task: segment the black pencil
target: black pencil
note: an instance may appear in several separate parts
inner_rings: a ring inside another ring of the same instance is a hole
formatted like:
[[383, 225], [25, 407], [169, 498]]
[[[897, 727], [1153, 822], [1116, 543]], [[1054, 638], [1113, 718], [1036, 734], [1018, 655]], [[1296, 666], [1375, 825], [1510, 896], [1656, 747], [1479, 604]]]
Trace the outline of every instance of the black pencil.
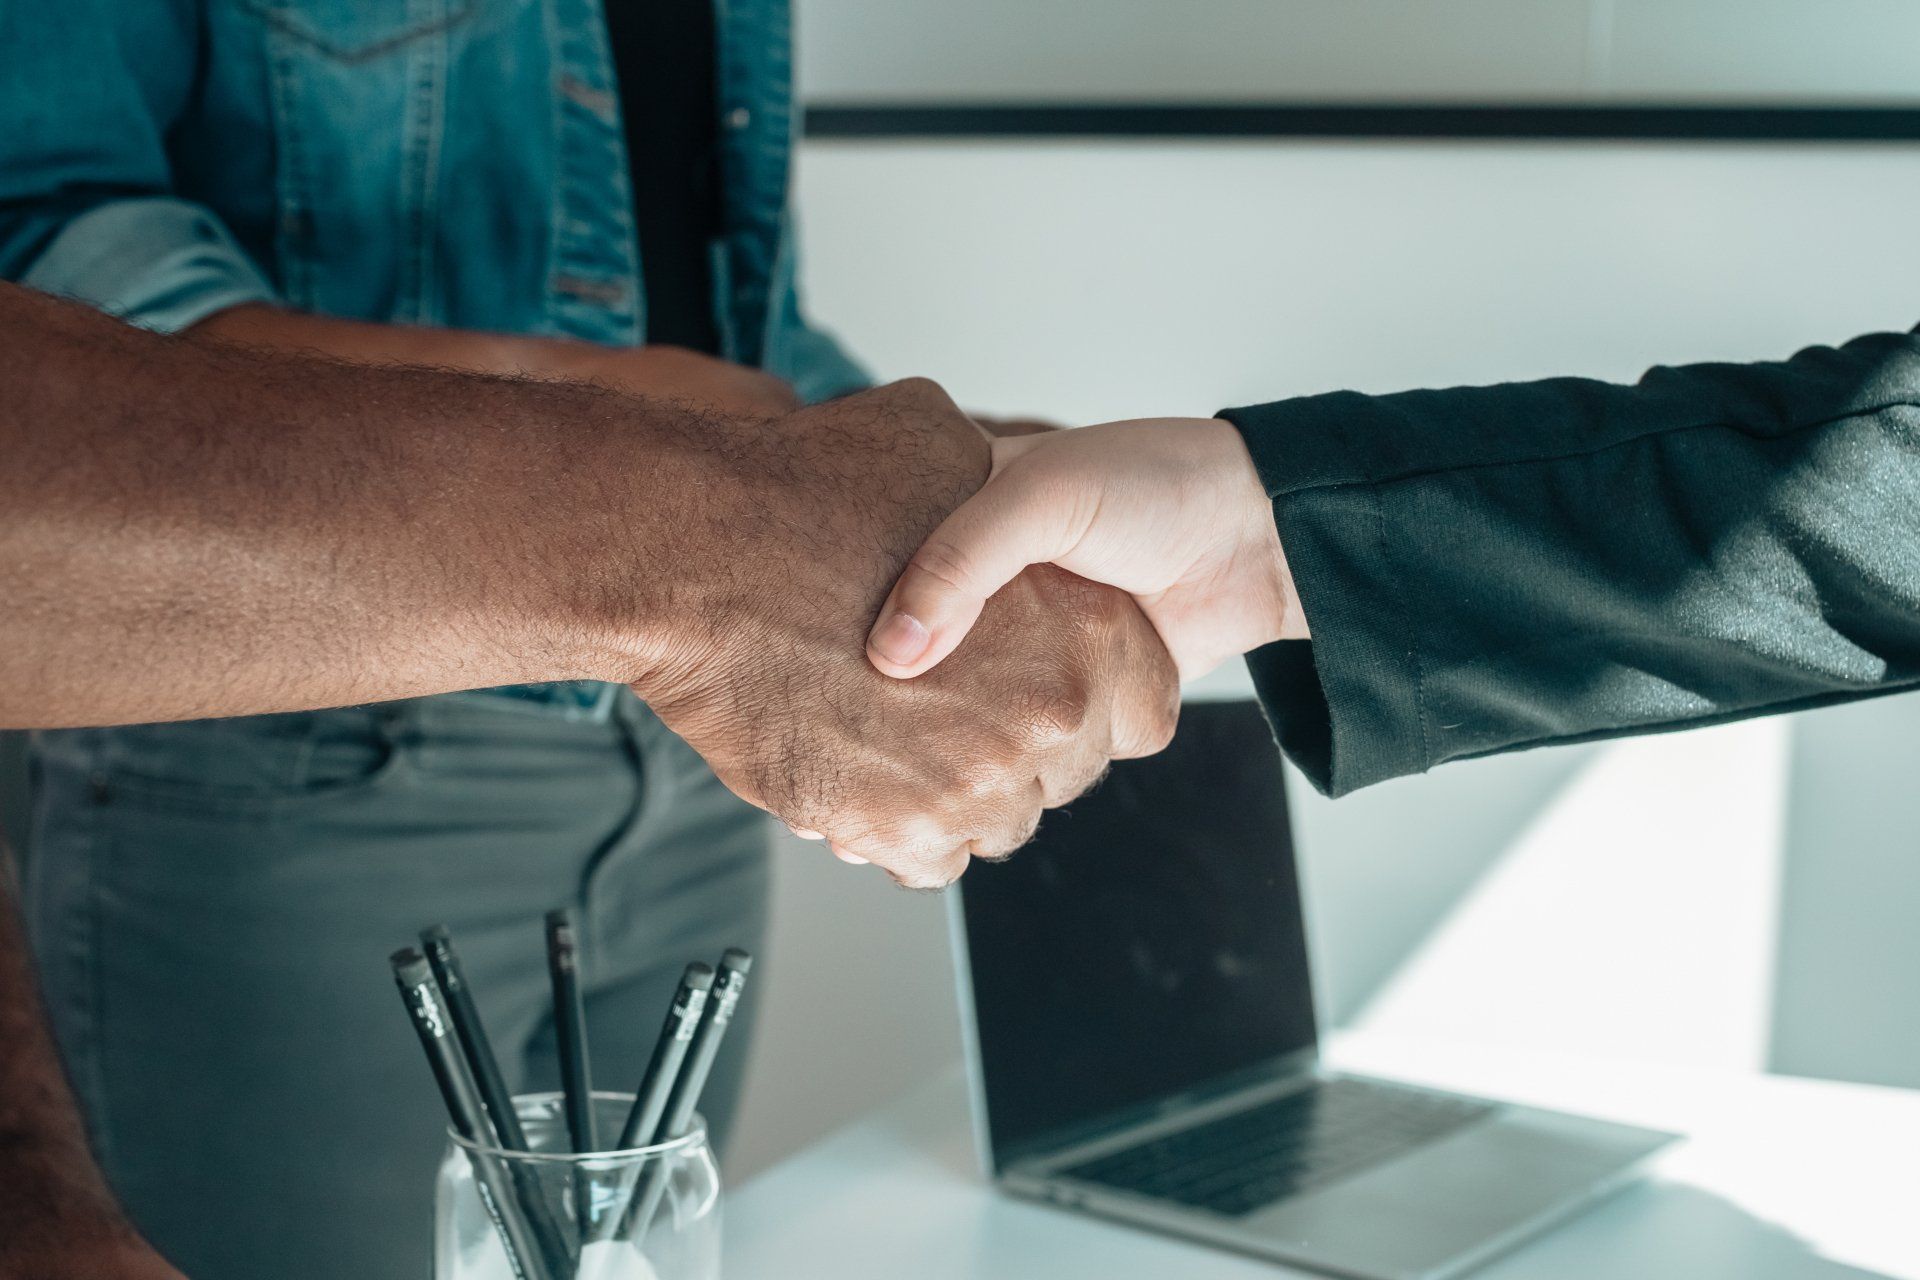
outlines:
[[[455, 1037], [460, 1046], [489, 1117], [497, 1144], [504, 1149], [527, 1151], [531, 1148], [479, 1015], [449, 930], [442, 925], [423, 930], [420, 937]], [[568, 1246], [536, 1170], [516, 1161], [509, 1168], [537, 1246], [546, 1258], [557, 1261], [568, 1257]]]
[[[565, 1119], [575, 1154], [593, 1153], [599, 1149], [596, 1127], [583, 999], [580, 987], [577, 938], [571, 911], [557, 909], [546, 914], [547, 957], [553, 996], [556, 1039], [564, 1098]], [[583, 1246], [594, 1231], [593, 1178], [586, 1168], [574, 1169], [575, 1219]]]
[[714, 970], [702, 961], [688, 964], [663, 1025], [619, 1140], [620, 1149], [630, 1149], [648, 1144], [666, 1112], [670, 1092], [679, 1075], [690, 1044], [701, 1021], [714, 980]]
[[547, 956], [553, 995], [556, 1036], [568, 1129], [575, 1153], [589, 1153], [598, 1150], [582, 995], [579, 982], [577, 937], [571, 911], [557, 909], [546, 916]]
[[[690, 1127], [725, 1034], [739, 1002], [752, 961], [751, 955], [740, 948], [730, 948], [721, 957], [709, 1002], [697, 1028], [684, 1065], [670, 1093], [661, 1119], [648, 1145], [667, 1142], [684, 1135]], [[643, 1234], [667, 1188], [667, 1177], [656, 1164], [644, 1170], [629, 1204], [619, 1220], [621, 1231], [631, 1231], [636, 1241]]]
[[420, 941], [446, 1003], [452, 1026], [503, 1147], [516, 1150], [529, 1150], [529, 1145], [476, 1006], [448, 929], [443, 924], [421, 931]]
[[[671, 1003], [617, 1144], [619, 1150], [628, 1150], [647, 1145], [665, 1113], [671, 1089], [677, 1079], [714, 982], [714, 970], [703, 962], [688, 964]], [[624, 1216], [624, 1212], [606, 1215], [592, 1238], [608, 1239]]]
[[478, 1193], [499, 1234], [511, 1268], [519, 1280], [559, 1280], [540, 1253], [509, 1178], [498, 1159], [484, 1148], [494, 1139], [482, 1101], [461, 1053], [451, 1045], [451, 1025], [427, 959], [411, 946], [392, 954], [390, 961], [399, 988], [438, 1085], [455, 1132], [482, 1149], [468, 1149]]

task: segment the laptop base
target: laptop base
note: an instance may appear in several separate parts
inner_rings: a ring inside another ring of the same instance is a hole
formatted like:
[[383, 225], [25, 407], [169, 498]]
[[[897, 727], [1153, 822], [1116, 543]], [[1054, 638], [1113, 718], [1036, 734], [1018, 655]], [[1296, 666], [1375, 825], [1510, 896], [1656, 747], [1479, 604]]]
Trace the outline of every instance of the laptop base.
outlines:
[[[1058, 1175], [1064, 1162], [1056, 1158], [1039, 1168], [1010, 1168], [999, 1181], [1011, 1194], [1355, 1280], [1444, 1280], [1464, 1273], [1631, 1180], [1646, 1159], [1676, 1139], [1669, 1134], [1509, 1104], [1493, 1104], [1484, 1118], [1346, 1177], [1243, 1214], [1231, 1216]], [[1321, 1081], [1353, 1079], [1328, 1072]]]

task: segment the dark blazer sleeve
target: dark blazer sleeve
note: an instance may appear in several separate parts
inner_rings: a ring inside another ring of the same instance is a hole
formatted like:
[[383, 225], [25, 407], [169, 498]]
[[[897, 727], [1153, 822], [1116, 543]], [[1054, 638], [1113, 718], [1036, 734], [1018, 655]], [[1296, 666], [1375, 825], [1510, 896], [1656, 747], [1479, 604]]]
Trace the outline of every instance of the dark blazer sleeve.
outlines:
[[1283, 747], [1322, 790], [1335, 795], [1452, 760], [1542, 745], [1693, 726], [1900, 691], [1920, 685], [1920, 337], [1883, 333], [1771, 363], [1657, 367], [1631, 387], [1574, 378], [1370, 397], [1346, 391], [1223, 412], [1242, 431], [1264, 481], [1314, 639], [1268, 646], [1248, 660]]

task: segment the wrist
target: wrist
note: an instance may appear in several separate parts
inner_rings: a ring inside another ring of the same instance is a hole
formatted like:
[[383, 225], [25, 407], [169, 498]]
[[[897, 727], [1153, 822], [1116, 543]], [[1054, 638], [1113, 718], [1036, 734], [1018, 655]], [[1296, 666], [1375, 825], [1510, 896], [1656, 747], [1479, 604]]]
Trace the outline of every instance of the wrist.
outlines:
[[769, 564], [753, 531], [777, 524], [780, 499], [751, 460], [765, 454], [766, 423], [594, 392], [619, 406], [624, 420], [615, 430], [599, 423], [597, 463], [575, 462], [590, 478], [576, 489], [577, 511], [549, 514], [550, 538], [538, 574], [555, 589], [577, 676], [631, 684], [644, 700], [664, 699], [693, 680], [759, 611]]
[[1244, 591], [1248, 604], [1247, 619], [1260, 645], [1280, 640], [1310, 638], [1283, 545], [1279, 537], [1274, 510], [1253, 458], [1237, 425], [1223, 419], [1212, 419], [1206, 428], [1218, 443], [1222, 510], [1230, 512], [1238, 535], [1238, 554], [1249, 576]]

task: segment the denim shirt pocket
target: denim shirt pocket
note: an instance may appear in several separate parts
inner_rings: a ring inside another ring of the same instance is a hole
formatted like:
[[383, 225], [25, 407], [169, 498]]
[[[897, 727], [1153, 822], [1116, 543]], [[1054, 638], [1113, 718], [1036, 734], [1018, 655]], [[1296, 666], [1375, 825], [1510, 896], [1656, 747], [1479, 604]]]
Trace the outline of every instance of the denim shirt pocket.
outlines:
[[241, 9], [316, 53], [345, 63], [381, 57], [412, 41], [450, 28], [470, 18], [479, 0], [235, 0]]
[[480, 12], [499, 0], [232, 0], [237, 10], [256, 24], [266, 70], [274, 154], [274, 260], [278, 286], [288, 303], [302, 310], [372, 321], [428, 324], [443, 323], [436, 256], [442, 144], [454, 57]]

